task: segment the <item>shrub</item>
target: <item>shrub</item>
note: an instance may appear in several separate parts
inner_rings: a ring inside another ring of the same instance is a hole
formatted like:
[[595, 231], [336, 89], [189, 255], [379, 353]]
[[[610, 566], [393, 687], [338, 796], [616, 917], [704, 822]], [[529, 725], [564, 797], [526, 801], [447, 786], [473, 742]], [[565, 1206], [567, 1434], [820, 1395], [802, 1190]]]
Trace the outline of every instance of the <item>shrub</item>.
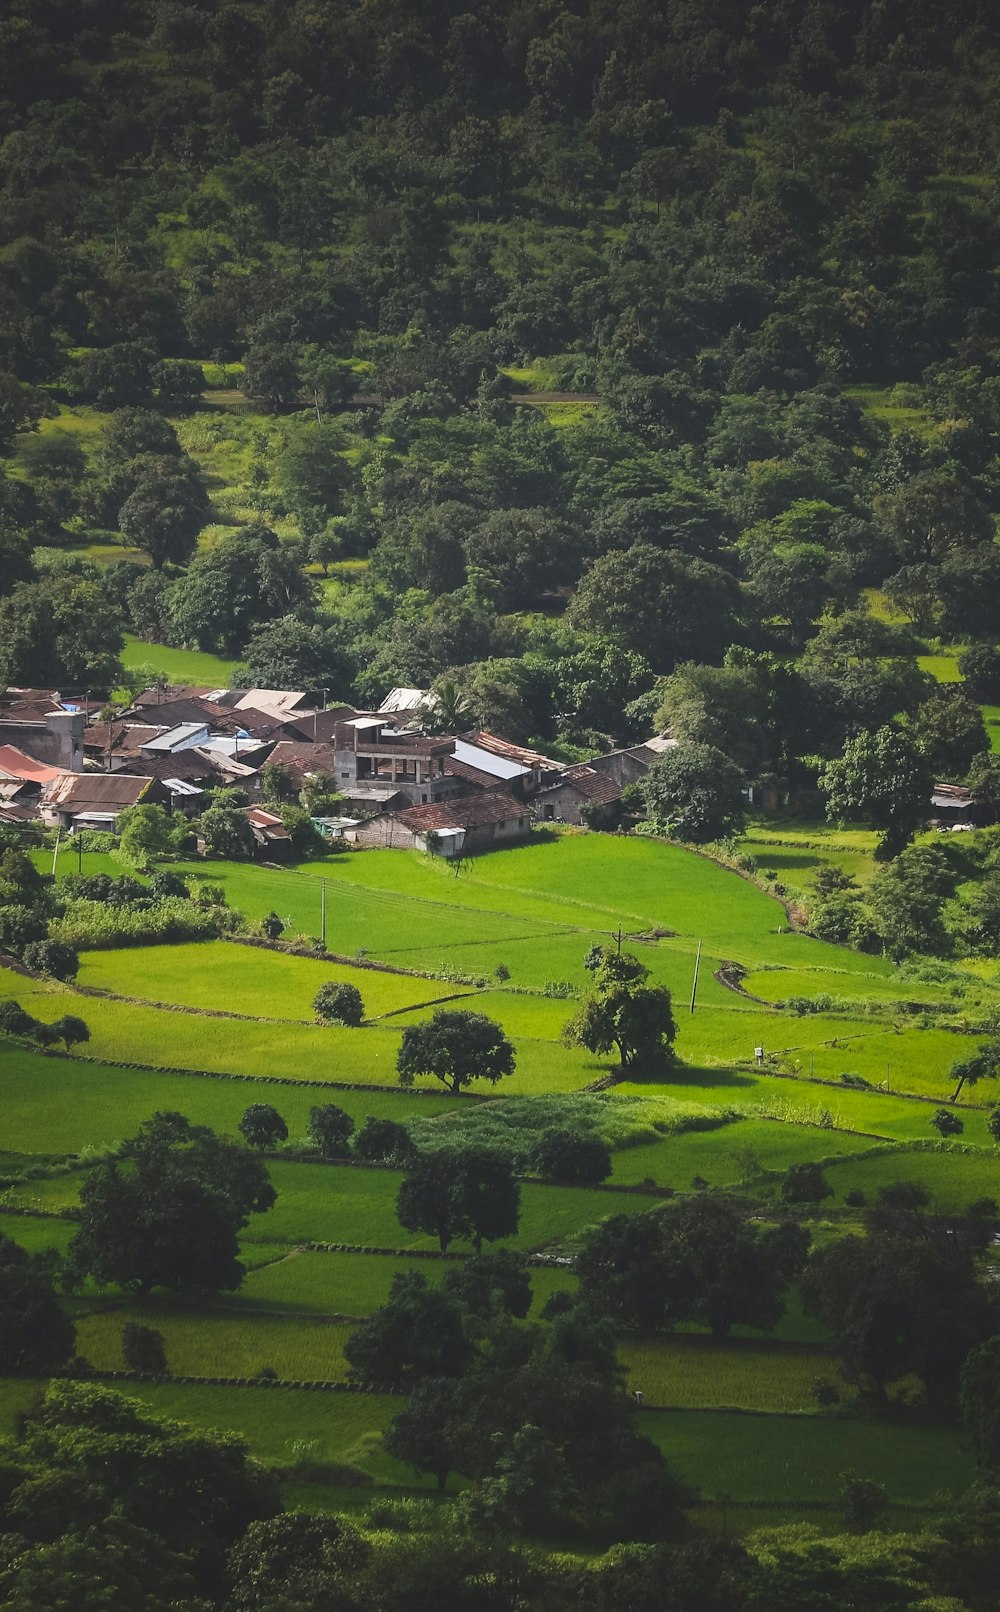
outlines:
[[820, 1164], [812, 1162], [801, 1162], [791, 1166], [786, 1172], [782, 1182], [781, 1191], [782, 1200], [787, 1203], [796, 1204], [808, 1203], [815, 1204], [831, 1196], [833, 1191], [826, 1179]]
[[939, 1135], [944, 1139], [961, 1135], [964, 1130], [964, 1123], [960, 1116], [945, 1108], [940, 1108], [931, 1116], [930, 1123], [937, 1131]]
[[79, 959], [76, 951], [71, 945], [59, 940], [49, 939], [36, 941], [25, 947], [23, 958], [25, 966], [35, 972], [45, 974], [62, 981], [74, 979], [79, 969]]
[[48, 929], [46, 919], [20, 905], [0, 905], [0, 948], [22, 959], [27, 946], [44, 942]]
[[612, 1153], [604, 1139], [595, 1133], [584, 1130], [551, 1127], [543, 1131], [536, 1144], [532, 1156], [533, 1167], [542, 1177], [567, 1184], [590, 1185], [602, 1182], [612, 1173]]
[[125, 1322], [122, 1331], [122, 1351], [126, 1368], [131, 1371], [156, 1376], [167, 1375], [168, 1367], [164, 1340], [160, 1331], [135, 1322]]
[[845, 1195], [845, 1203], [852, 1208], [861, 1208], [865, 1206], [867, 1200], [864, 1192], [858, 1188], [851, 1188]]
[[53, 1022], [49, 1029], [57, 1033], [68, 1053], [74, 1045], [87, 1043], [90, 1039], [90, 1033], [89, 1028], [83, 1019], [75, 1015], [66, 1015]]
[[321, 1021], [355, 1027], [361, 1024], [364, 1018], [364, 1004], [359, 990], [355, 986], [345, 982], [328, 981], [321, 986], [314, 1000], [314, 1011]]
[[813, 1381], [812, 1388], [812, 1393], [817, 1403], [822, 1406], [829, 1406], [839, 1403], [841, 1399], [841, 1393], [836, 1384], [828, 1379], [818, 1378]]
[[396, 1121], [369, 1115], [354, 1138], [354, 1151], [357, 1157], [368, 1161], [404, 1164], [413, 1151], [413, 1144], [406, 1126]]
[[319, 1149], [323, 1158], [346, 1157], [350, 1154], [349, 1142], [354, 1130], [354, 1122], [351, 1116], [335, 1103], [312, 1107], [309, 1114], [308, 1133], [311, 1139]]
[[36, 1024], [34, 1018], [24, 1010], [18, 1002], [11, 998], [0, 1002], [0, 1034], [25, 1037], [31, 1034]]
[[277, 940], [284, 933], [285, 925], [277, 914], [271, 911], [261, 921], [260, 928], [263, 935], [270, 940]]

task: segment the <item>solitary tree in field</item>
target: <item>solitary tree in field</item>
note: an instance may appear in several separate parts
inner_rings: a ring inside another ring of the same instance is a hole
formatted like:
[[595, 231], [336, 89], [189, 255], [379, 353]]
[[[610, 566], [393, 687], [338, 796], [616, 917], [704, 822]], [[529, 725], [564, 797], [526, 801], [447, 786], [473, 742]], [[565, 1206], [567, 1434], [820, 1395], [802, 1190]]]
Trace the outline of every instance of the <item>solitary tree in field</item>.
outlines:
[[237, 1127], [247, 1144], [261, 1151], [274, 1146], [277, 1142], [286, 1140], [288, 1136], [288, 1127], [284, 1119], [272, 1105], [264, 1103], [254, 1103], [246, 1109]]
[[52, 1023], [51, 1028], [59, 1033], [68, 1053], [74, 1045], [87, 1043], [90, 1039], [90, 1031], [84, 1020], [76, 1015], [65, 1015]]
[[125, 1322], [122, 1331], [122, 1352], [127, 1370], [154, 1376], [167, 1375], [168, 1367], [163, 1335], [157, 1330], [135, 1322]]
[[964, 1123], [960, 1116], [945, 1108], [940, 1108], [931, 1116], [930, 1123], [942, 1139], [960, 1136], [964, 1130]]
[[407, 1127], [398, 1121], [369, 1115], [354, 1138], [353, 1148], [357, 1157], [365, 1160], [400, 1164], [405, 1163], [414, 1149]]
[[623, 1068], [661, 1069], [673, 1062], [673, 1042], [676, 1032], [669, 989], [645, 984], [650, 972], [633, 954], [616, 952], [612, 947], [593, 947], [584, 964], [593, 974], [594, 986], [563, 1030], [566, 1043], [582, 1045], [595, 1054], [605, 1054], [616, 1048]]
[[314, 1000], [314, 1010], [318, 1018], [327, 1023], [335, 1023], [352, 1027], [360, 1025], [364, 1018], [364, 1006], [361, 994], [357, 987], [347, 982], [327, 981], [320, 988]]
[[515, 1053], [500, 1026], [486, 1016], [475, 1012], [437, 1010], [428, 1021], [408, 1026], [404, 1031], [397, 1059], [399, 1085], [411, 1086], [417, 1076], [431, 1075], [440, 1080], [453, 1092], [458, 1092], [473, 1080], [484, 1079], [493, 1084], [514, 1072]]
[[597, 1184], [607, 1179], [612, 1169], [611, 1150], [602, 1137], [594, 1132], [554, 1126], [546, 1128], [539, 1137], [531, 1157], [532, 1168], [543, 1178], [567, 1184], [586, 1185]]
[[309, 1114], [308, 1133], [324, 1159], [349, 1156], [350, 1150], [349, 1143], [354, 1130], [354, 1121], [348, 1113], [335, 1103], [312, 1107]]

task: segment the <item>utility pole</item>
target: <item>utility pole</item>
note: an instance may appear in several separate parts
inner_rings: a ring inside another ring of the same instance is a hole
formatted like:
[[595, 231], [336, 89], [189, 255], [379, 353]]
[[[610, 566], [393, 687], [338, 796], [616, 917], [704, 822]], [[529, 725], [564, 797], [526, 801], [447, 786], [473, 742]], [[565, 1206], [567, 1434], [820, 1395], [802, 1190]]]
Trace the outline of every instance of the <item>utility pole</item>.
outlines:
[[325, 950], [326, 943], [326, 878], [320, 880], [321, 886], [321, 941]]
[[56, 875], [57, 863], [60, 845], [61, 832], [61, 828], [57, 828], [57, 834], [53, 852], [52, 873], [53, 878]]
[[699, 940], [697, 948], [693, 977], [689, 1011], [692, 1015], [695, 1010], [697, 989], [699, 976], [702, 947], [702, 941]]
[[621, 952], [622, 936], [622, 929], [620, 923], [616, 933], [617, 953], [620, 957]]

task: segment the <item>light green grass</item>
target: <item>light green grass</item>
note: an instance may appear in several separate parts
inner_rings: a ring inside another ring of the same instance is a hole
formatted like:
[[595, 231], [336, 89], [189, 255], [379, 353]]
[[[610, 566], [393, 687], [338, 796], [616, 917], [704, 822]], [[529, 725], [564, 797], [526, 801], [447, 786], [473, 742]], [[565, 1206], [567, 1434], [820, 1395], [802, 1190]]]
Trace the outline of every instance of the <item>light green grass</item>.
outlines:
[[[370, 1170], [348, 1167], [291, 1164], [278, 1161], [268, 1167], [279, 1198], [273, 1209], [250, 1220], [246, 1238], [299, 1243], [308, 1241], [331, 1242], [398, 1249], [437, 1248], [437, 1240], [402, 1228], [396, 1219], [395, 1204], [401, 1173], [390, 1170]], [[525, 1252], [564, 1242], [584, 1227], [621, 1212], [638, 1212], [653, 1206], [657, 1200], [642, 1194], [615, 1194], [580, 1188], [527, 1185], [522, 1186], [520, 1227], [516, 1236], [504, 1241]], [[468, 1244], [455, 1243], [457, 1252], [468, 1252]]]
[[628, 1371], [628, 1389], [642, 1391], [650, 1405], [692, 1408], [724, 1407], [752, 1410], [816, 1412], [816, 1400], [811, 1388], [818, 1377], [836, 1381], [846, 1396], [847, 1392], [834, 1360], [820, 1350], [744, 1341], [717, 1344], [708, 1339], [674, 1338], [657, 1340], [621, 1340], [617, 1352]]
[[707, 1498], [725, 1494], [736, 1500], [833, 1501], [841, 1490], [844, 1472], [855, 1472], [886, 1486], [891, 1500], [924, 1503], [960, 1493], [973, 1479], [972, 1461], [960, 1433], [906, 1422], [878, 1422], [839, 1418], [727, 1414], [723, 1411], [652, 1411], [639, 1416], [638, 1428], [656, 1441], [679, 1476], [698, 1487]]
[[32, 1254], [53, 1250], [60, 1254], [64, 1254], [74, 1230], [72, 1223], [50, 1217], [36, 1218], [26, 1215], [0, 1214], [0, 1234], [15, 1242]]
[[369, 1114], [403, 1120], [416, 1113], [444, 1113], [464, 1100], [447, 1097], [422, 1098], [401, 1090], [367, 1091], [313, 1089], [261, 1084], [252, 1080], [216, 1080], [117, 1068], [95, 1062], [51, 1057], [0, 1045], [0, 1099], [6, 1140], [24, 1154], [70, 1154], [86, 1147], [106, 1147], [124, 1139], [155, 1112], [173, 1109], [222, 1133], [233, 1134], [245, 1109], [253, 1102], [269, 1101], [287, 1122], [291, 1139], [304, 1138], [311, 1106], [332, 1100], [347, 1111], [359, 1128]]
[[82, 955], [79, 983], [155, 1001], [237, 1012], [257, 1017], [314, 1021], [313, 1001], [320, 987], [329, 982], [353, 984], [362, 994], [366, 1017], [371, 1019], [459, 991], [459, 987], [240, 945], [220, 941], [91, 952]]
[[[274, 1261], [252, 1272], [230, 1302], [258, 1308], [317, 1314], [363, 1317], [387, 1301], [393, 1280], [398, 1273], [418, 1273], [433, 1285], [439, 1283], [447, 1270], [455, 1268], [452, 1262], [356, 1253], [324, 1253], [295, 1251], [278, 1261]], [[534, 1312], [538, 1310], [553, 1291], [573, 1288], [577, 1279], [570, 1273], [549, 1267], [534, 1266], [530, 1269]]]
[[862, 1190], [869, 1201], [874, 1201], [879, 1188], [900, 1181], [920, 1182], [930, 1190], [935, 1206], [945, 1211], [966, 1210], [972, 1202], [986, 1198], [1000, 1199], [1000, 1151], [964, 1154], [957, 1150], [926, 1151], [917, 1149], [900, 1149], [882, 1156], [845, 1159], [829, 1167], [826, 1177], [835, 1194], [834, 1202], [842, 1202], [846, 1193], [854, 1189]]
[[156, 1328], [163, 1336], [170, 1370], [177, 1375], [203, 1377], [234, 1376], [254, 1377], [264, 1366], [272, 1367], [283, 1381], [343, 1381], [347, 1376], [343, 1350], [351, 1325], [304, 1318], [265, 1317], [240, 1310], [227, 1314], [218, 1309], [181, 1311], [169, 1304], [147, 1303], [77, 1317], [77, 1350], [99, 1370], [121, 1370], [124, 1366], [121, 1345], [122, 1325], [131, 1320]]
[[202, 651], [179, 649], [147, 642], [129, 634], [126, 638], [121, 658], [126, 670], [141, 665], [149, 665], [167, 677], [170, 682], [183, 685], [205, 686], [211, 688], [230, 686], [233, 668], [237, 662]]

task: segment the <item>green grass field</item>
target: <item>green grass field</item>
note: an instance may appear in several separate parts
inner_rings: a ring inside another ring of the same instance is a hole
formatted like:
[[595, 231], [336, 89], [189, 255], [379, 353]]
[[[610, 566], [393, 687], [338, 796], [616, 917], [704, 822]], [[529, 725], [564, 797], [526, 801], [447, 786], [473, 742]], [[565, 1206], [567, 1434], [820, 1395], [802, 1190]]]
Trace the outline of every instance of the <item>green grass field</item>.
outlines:
[[203, 686], [210, 688], [225, 688], [231, 685], [233, 668], [237, 662], [202, 651], [179, 649], [147, 642], [128, 633], [121, 658], [125, 670], [147, 665], [163, 675], [173, 684]]
[[[86, 952], [79, 982], [143, 1001], [120, 1001], [0, 971], [0, 996], [14, 996], [42, 1020], [77, 1011], [91, 1026], [90, 1059], [51, 1057], [0, 1043], [3, 1167], [9, 1178], [48, 1160], [121, 1141], [156, 1110], [175, 1109], [230, 1136], [249, 1102], [272, 1101], [300, 1140], [313, 1102], [338, 1101], [360, 1125], [368, 1113], [415, 1121], [425, 1143], [441, 1133], [504, 1135], [518, 1130], [553, 1120], [539, 1098], [574, 1104], [614, 1141], [613, 1184], [740, 1190], [767, 1212], [791, 1163], [824, 1159], [833, 1193], [830, 1220], [812, 1219], [816, 1239], [843, 1233], [844, 1195], [902, 1179], [923, 1180], [945, 1209], [1000, 1194], [1000, 1157], [986, 1132], [983, 1087], [964, 1093], [965, 1151], [927, 1148], [934, 1105], [950, 1092], [949, 1066], [971, 1043], [945, 1026], [944, 1008], [983, 1012], [997, 992], [987, 968], [923, 984], [874, 959], [791, 932], [780, 901], [708, 859], [658, 842], [564, 833], [452, 867], [411, 853], [344, 853], [286, 870], [212, 861], [180, 865], [225, 887], [231, 904], [255, 920], [273, 908], [293, 931], [317, 932], [322, 878], [327, 882], [328, 944], [351, 962], [325, 962], [225, 942]], [[205, 1305], [155, 1294], [141, 1306], [87, 1288], [71, 1301], [82, 1353], [103, 1369], [119, 1368], [123, 1319], [138, 1315], [163, 1331], [173, 1371], [200, 1377], [254, 1374], [267, 1365], [286, 1380], [340, 1379], [348, 1322], [383, 1303], [397, 1270], [416, 1270], [438, 1282], [447, 1266], [407, 1256], [435, 1245], [396, 1221], [397, 1172], [276, 1159], [268, 1162], [278, 1203], [248, 1226], [242, 1244], [248, 1274], [241, 1290]], [[621, 1338], [620, 1357], [648, 1402], [673, 1408], [642, 1415], [682, 1475], [716, 1493], [782, 1506], [832, 1498], [848, 1466], [887, 1483], [895, 1503], [923, 1503], [965, 1480], [968, 1460], [956, 1436], [910, 1420], [888, 1423], [818, 1412], [812, 1384], [837, 1374], [821, 1333], [793, 1295], [772, 1339], [743, 1330], [723, 1347], [687, 1328], [667, 1339]], [[345, 1462], [381, 1485], [415, 1487], [413, 1475], [383, 1455], [378, 1436], [395, 1403], [375, 1396], [161, 1385], [136, 1390], [143, 1399], [207, 1425], [241, 1428], [264, 1458], [288, 1467], [306, 1444], [315, 1459]], [[560, 1039], [588, 976], [582, 962], [590, 945], [609, 942], [621, 925], [624, 942], [674, 994], [680, 1064], [660, 1077], [626, 1082], [584, 1104], [579, 1094], [613, 1067]], [[518, 1070], [482, 1103], [398, 1089], [394, 1065], [402, 1031], [449, 996], [497, 1019], [515, 1042]], [[516, 1248], [571, 1254], [587, 1225], [661, 1204], [656, 1195], [525, 1184]], [[869, 877], [872, 836], [766, 821], [750, 826], [744, 847], [792, 890], [826, 862]], [[0, 1230], [32, 1249], [66, 1249], [73, 1223], [50, 1215], [77, 1203], [82, 1172], [16, 1183], [0, 1195]], [[357, 983], [371, 1023], [355, 1031], [310, 1023], [313, 996], [327, 978]], [[575, 1282], [571, 1269], [533, 1267], [534, 1308]], [[724, 959], [743, 963], [754, 1002], [725, 988], [714, 973]], [[801, 1016], [776, 1004], [825, 993], [834, 1009]], [[654, 1132], [653, 1125], [706, 1116], [728, 1121], [712, 1129]], [[401, 1250], [391, 1255], [303, 1251], [308, 1242]], [[419, 971], [414, 977], [356, 967], [357, 952]], [[29, 1390], [24, 1384], [0, 1393], [0, 1417], [13, 1414]], [[696, 1011], [687, 1011], [697, 941], [704, 947]], [[84, 871], [120, 871], [108, 856], [84, 853]], [[330, 1492], [332, 1507], [364, 1504], [361, 1489]], [[843, 1085], [841, 1075], [863, 1076], [870, 1090]]]
[[84, 953], [78, 983], [155, 1001], [221, 1010], [263, 1018], [315, 1021], [313, 1002], [319, 987], [328, 982], [351, 983], [361, 992], [367, 1019], [375, 1019], [427, 1001], [455, 994], [463, 988], [369, 969], [362, 969], [220, 941], [144, 948], [131, 948]]

